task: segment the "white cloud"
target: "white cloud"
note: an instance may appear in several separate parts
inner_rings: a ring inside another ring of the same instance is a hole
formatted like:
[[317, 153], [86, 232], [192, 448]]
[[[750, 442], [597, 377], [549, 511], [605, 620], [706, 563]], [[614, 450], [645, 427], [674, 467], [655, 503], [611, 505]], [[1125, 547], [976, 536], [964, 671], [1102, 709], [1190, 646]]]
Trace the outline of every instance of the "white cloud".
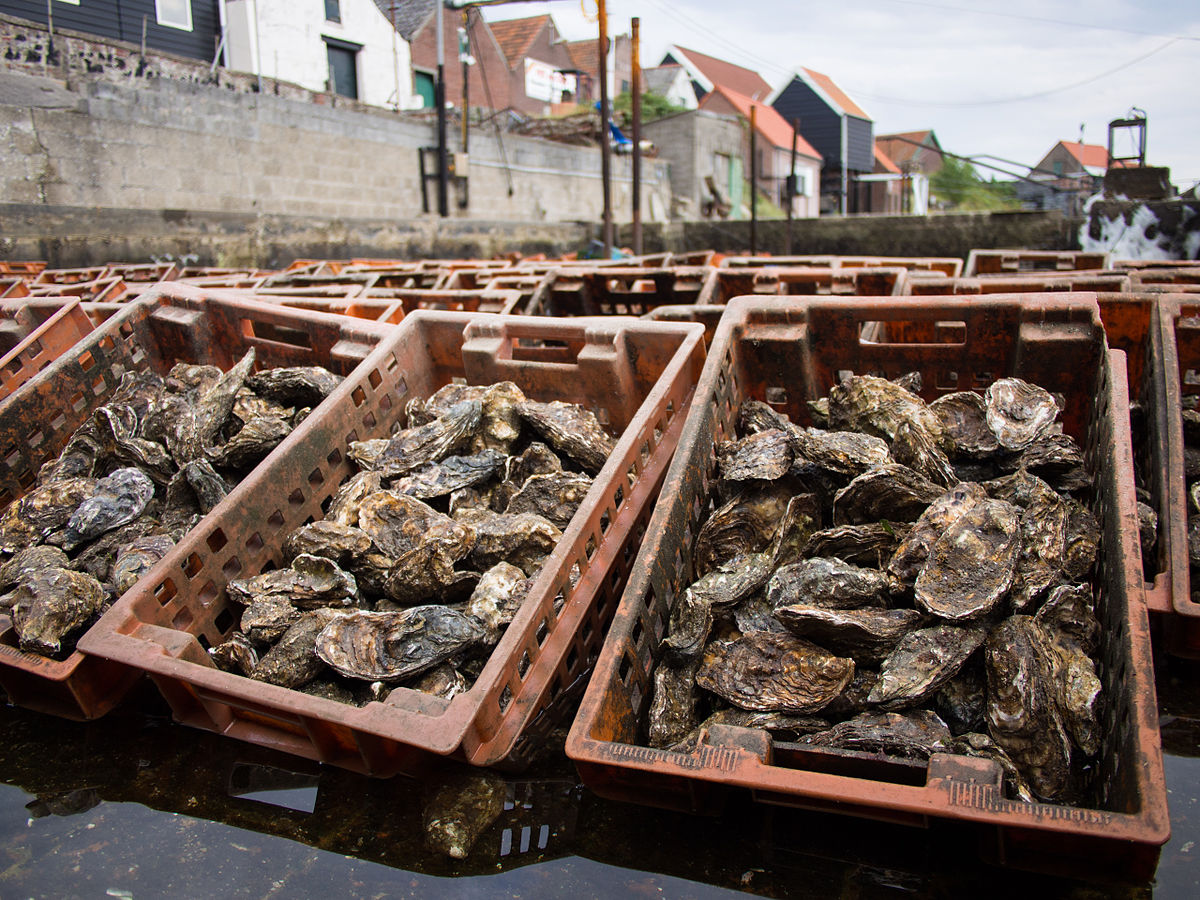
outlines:
[[[1107, 143], [1107, 123], [1137, 106], [1148, 113], [1148, 163], [1170, 166], [1173, 180], [1183, 186], [1200, 179], [1200, 120], [1195, 113], [1194, 86], [1200, 71], [1200, 4], [1183, 0], [1096, 0], [1086, 5], [1064, 0], [1011, 0], [1002, 6], [978, 0], [871, 0], [838, 4], [785, 0], [758, 0], [737, 4], [724, 0], [607, 0], [610, 33], [628, 32], [631, 16], [641, 16], [642, 65], [656, 65], [668, 45], [675, 43], [758, 70], [774, 86], [800, 65], [827, 73], [873, 116], [879, 133], [934, 128], [946, 150], [970, 155], [988, 153], [1033, 165], [1060, 139], [1077, 140], [1082, 122], [1087, 143]], [[577, 0], [548, 3], [524, 3], [488, 8], [487, 18], [512, 18], [549, 12], [569, 40], [596, 34]], [[1075, 88], [1017, 102], [997, 102], [1050, 91], [1090, 79], [1163, 45], [1173, 35], [1190, 36], [1125, 69]]]

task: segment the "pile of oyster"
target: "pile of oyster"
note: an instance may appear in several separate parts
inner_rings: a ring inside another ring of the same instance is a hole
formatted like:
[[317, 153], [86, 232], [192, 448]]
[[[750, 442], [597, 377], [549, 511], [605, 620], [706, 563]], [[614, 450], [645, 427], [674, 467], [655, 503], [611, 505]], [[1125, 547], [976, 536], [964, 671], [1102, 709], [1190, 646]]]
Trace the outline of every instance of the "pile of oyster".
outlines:
[[758, 400], [740, 406], [737, 439], [715, 447], [719, 472], [710, 513], [694, 541], [691, 559], [695, 580], [674, 602], [646, 723], [651, 746], [691, 752], [715, 723], [765, 729], [776, 739], [831, 753], [863, 752], [919, 761], [939, 752], [988, 757], [1001, 765], [1009, 797], [1081, 803], [1102, 739], [1096, 717], [1102, 694], [1093, 659], [1100, 639], [1091, 584], [1100, 535], [1099, 522], [1082, 502], [1092, 484], [1080, 446], [1058, 424], [1061, 401], [1039, 387], [1014, 378], [998, 380], [983, 393], [954, 392], [927, 404], [918, 396], [919, 374], [891, 381], [873, 376], [849, 376], [809, 408], [816, 427], [801, 427]]
[[254, 373], [254, 349], [224, 373], [216, 366], [177, 364], [163, 377], [151, 371], [125, 374], [113, 395], [74, 432], [60, 455], [40, 468], [35, 486], [0, 515], [0, 612], [9, 613], [21, 650], [55, 658], [70, 654], [79, 635], [114, 601], [154, 565], [317, 405], [343, 379], [321, 367], [273, 368]]
[[217, 667], [256, 679], [355, 705], [383, 699], [397, 685], [449, 699], [470, 688], [499, 639], [615, 446], [593, 413], [573, 403], [531, 401], [510, 381], [486, 386], [447, 385], [425, 400], [415, 399], [406, 406], [407, 427], [387, 438], [351, 443], [347, 453], [360, 470], [340, 486], [323, 518], [288, 534], [282, 547], [288, 567], [228, 583], [228, 597], [242, 607], [239, 630], [210, 652]]

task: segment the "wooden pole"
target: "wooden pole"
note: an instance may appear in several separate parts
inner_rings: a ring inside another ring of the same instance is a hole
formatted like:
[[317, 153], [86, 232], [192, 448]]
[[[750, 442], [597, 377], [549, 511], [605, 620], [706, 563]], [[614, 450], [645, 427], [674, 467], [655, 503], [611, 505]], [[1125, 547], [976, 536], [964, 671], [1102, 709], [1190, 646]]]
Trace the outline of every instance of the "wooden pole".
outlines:
[[444, 12], [442, 0], [438, 0], [435, 7], [436, 21], [437, 63], [435, 91], [435, 99], [437, 118], [438, 177], [437, 192], [438, 213], [440, 217], [447, 217], [449, 213], [448, 202], [448, 172], [447, 127], [445, 104], [445, 58], [444, 35]]
[[785, 192], [787, 205], [786, 216], [786, 244], [785, 255], [791, 255], [793, 246], [793, 212], [796, 178], [795, 171], [797, 159], [797, 151], [799, 119], [793, 119], [793, 135], [790, 167], [786, 183], [787, 187]]
[[607, 81], [607, 54], [608, 50], [606, 0], [598, 0], [598, 40], [599, 62], [602, 186], [603, 198], [602, 231], [603, 252], [606, 259], [611, 257], [613, 246], [613, 224], [611, 200], [611, 157], [609, 131], [609, 101]]
[[756, 188], [758, 176], [756, 127], [756, 106], [752, 104], [750, 108], [750, 209], [751, 213], [750, 226], [750, 254], [754, 255], [757, 251], [757, 217]]
[[642, 91], [641, 80], [639, 46], [639, 31], [640, 19], [633, 16], [632, 21], [632, 161], [632, 247], [634, 255], [641, 255], [643, 251], [641, 202], [641, 95]]

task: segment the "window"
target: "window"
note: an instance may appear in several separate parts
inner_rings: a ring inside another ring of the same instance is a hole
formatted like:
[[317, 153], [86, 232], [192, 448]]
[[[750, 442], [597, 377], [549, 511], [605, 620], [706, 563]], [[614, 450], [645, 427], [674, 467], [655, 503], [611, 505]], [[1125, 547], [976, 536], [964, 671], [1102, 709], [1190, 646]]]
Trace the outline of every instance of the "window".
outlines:
[[329, 70], [328, 89], [333, 93], [353, 99], [358, 99], [357, 65], [356, 61], [361, 45], [325, 37]]
[[189, 0], [155, 0], [156, 14], [156, 21], [161, 25], [187, 31], [193, 31], [191, 4]]
[[341, 23], [340, 4], [340, 0], [325, 0], [325, 17], [327, 21]]
[[414, 86], [415, 92], [422, 100], [422, 105], [426, 108], [431, 108], [435, 106], [435, 80], [433, 74], [426, 72], [414, 70]]
[[1062, 176], [1064, 169], [1064, 165], [1062, 161], [1053, 161], [1052, 166], [1053, 172], [1055, 176]]

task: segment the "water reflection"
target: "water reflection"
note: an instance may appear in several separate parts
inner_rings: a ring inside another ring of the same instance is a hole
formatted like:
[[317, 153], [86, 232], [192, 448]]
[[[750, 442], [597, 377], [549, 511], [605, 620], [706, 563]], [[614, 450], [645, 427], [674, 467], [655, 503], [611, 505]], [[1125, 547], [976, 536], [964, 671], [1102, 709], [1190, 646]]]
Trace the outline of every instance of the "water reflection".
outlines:
[[465, 769], [449, 765], [423, 780], [374, 780], [173, 724], [161, 703], [148, 689], [103, 720], [85, 725], [0, 706], [0, 799], [0, 897], [192, 897], [201, 895], [231, 897], [491, 897], [576, 895], [582, 897], [716, 897], [745, 892], [772, 897], [892, 897], [1015, 894], [1098, 897], [1200, 896], [1195, 859], [1200, 853], [1200, 742], [1200, 699], [1194, 689], [1200, 669], [1173, 663], [1160, 667], [1159, 684], [1173, 829], [1155, 885], [1096, 884], [992, 868], [970, 834], [947, 824], [920, 829], [737, 802], [717, 820], [602, 801], [580, 786], [567, 760], [554, 751], [528, 775], [503, 777], [503, 807], [466, 859], [456, 860], [428, 849], [423, 816], [438, 785]]

